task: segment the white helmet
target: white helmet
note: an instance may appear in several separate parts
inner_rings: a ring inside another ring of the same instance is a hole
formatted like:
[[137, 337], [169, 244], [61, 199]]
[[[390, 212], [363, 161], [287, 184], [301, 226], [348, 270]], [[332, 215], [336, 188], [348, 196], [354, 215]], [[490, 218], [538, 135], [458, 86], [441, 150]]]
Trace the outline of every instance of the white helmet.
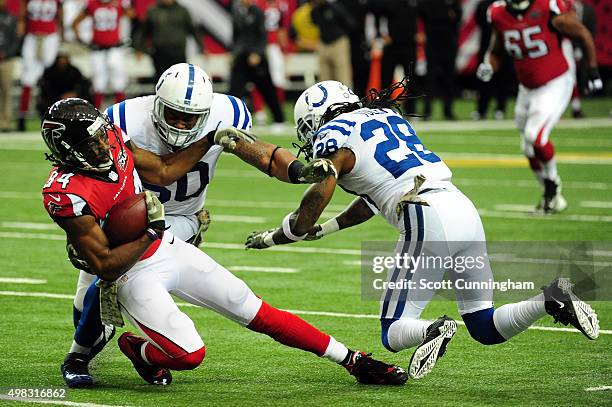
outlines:
[[295, 105], [294, 112], [294, 119], [296, 126], [298, 140], [304, 143], [311, 143], [313, 137], [321, 124], [321, 120], [323, 115], [331, 105], [342, 103], [354, 103], [360, 101], [350, 88], [338, 81], [329, 80], [320, 82], [310, 87], [303, 92], [298, 99]]
[[[167, 69], [160, 77], [157, 83], [152, 119], [159, 136], [169, 145], [180, 148], [193, 141], [202, 130], [210, 113], [213, 97], [212, 83], [207, 74], [200, 67], [186, 63], [178, 63]], [[165, 107], [181, 112], [200, 116], [192, 129], [180, 129], [172, 126], [166, 122], [164, 114]]]

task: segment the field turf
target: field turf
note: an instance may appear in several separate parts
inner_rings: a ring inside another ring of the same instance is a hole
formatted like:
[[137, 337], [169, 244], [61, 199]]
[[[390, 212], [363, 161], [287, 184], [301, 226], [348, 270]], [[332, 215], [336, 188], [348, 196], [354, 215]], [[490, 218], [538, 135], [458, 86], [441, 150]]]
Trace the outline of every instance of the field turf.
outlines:
[[[585, 389], [612, 385], [612, 303], [603, 301], [595, 303], [604, 332], [597, 341], [589, 341], [577, 332], [530, 330], [501, 345], [486, 347], [473, 341], [463, 325], [433, 373], [421, 381], [411, 381], [399, 389], [358, 385], [341, 367], [296, 350], [286, 348], [263, 336], [244, 329], [210, 311], [191, 307], [182, 308], [194, 321], [208, 348], [204, 363], [194, 371], [174, 372], [175, 383], [165, 388], [151, 387], [141, 380], [113, 341], [96, 359], [91, 369], [99, 384], [91, 390], [71, 390], [62, 402], [133, 406], [268, 405], [519, 405], [612, 405], [612, 390], [589, 391]], [[295, 207], [305, 187], [282, 184], [254, 170], [232, 156], [223, 155], [208, 193], [208, 205], [213, 220], [203, 250], [245, 280], [259, 296], [276, 306], [292, 310], [351, 347], [362, 349], [405, 367], [411, 355], [406, 351], [392, 355], [381, 346], [376, 301], [362, 301], [360, 290], [359, 248], [362, 240], [396, 240], [396, 232], [379, 217], [350, 231], [342, 232], [319, 241], [295, 244], [296, 251], [245, 251], [240, 248], [249, 232], [277, 226], [285, 214]], [[40, 191], [50, 168], [43, 158], [43, 143], [35, 134], [0, 136], [0, 172], [5, 174], [0, 189], [0, 334], [0, 387], [5, 394], [9, 387], [63, 387], [59, 366], [69, 347], [72, 333], [72, 297], [77, 275], [65, 256], [63, 233], [49, 219], [41, 206]], [[537, 240], [612, 241], [612, 122], [599, 127], [559, 128], [553, 132], [569, 208], [564, 214], [548, 217], [531, 217], [524, 212], [536, 203], [540, 191], [520, 152], [515, 130], [420, 131], [418, 122], [414, 125], [424, 144], [447, 161], [454, 173], [454, 181], [474, 202], [482, 216], [489, 241]], [[455, 302], [432, 301], [423, 316], [432, 319], [445, 313], [458, 318]], [[330, 217], [353, 198], [338, 190], [325, 217]], [[261, 136], [289, 148], [291, 136]], [[5, 281], [16, 278], [39, 280], [37, 285]], [[306, 253], [301, 248], [347, 249]], [[242, 267], [253, 267], [284, 272], [245, 271]], [[550, 317], [539, 321], [540, 326], [554, 326]], [[0, 399], [0, 405], [15, 405], [19, 403]]]

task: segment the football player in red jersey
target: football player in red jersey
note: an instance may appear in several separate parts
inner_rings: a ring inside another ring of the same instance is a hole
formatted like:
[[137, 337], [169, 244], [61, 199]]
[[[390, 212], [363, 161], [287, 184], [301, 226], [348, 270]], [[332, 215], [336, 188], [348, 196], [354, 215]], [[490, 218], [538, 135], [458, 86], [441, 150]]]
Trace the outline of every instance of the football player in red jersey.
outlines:
[[19, 13], [18, 34], [25, 35], [22, 48], [22, 74], [21, 79], [22, 91], [20, 99], [17, 129], [25, 132], [25, 118], [29, 109], [32, 88], [38, 81], [46, 68], [53, 64], [56, 58], [60, 43], [63, 39], [62, 13], [62, 0], [21, 0]]
[[89, 0], [86, 6], [77, 16], [71, 25], [77, 41], [81, 41], [78, 28], [82, 21], [88, 17], [92, 18], [93, 32], [91, 43], [92, 82], [94, 93], [94, 106], [99, 109], [103, 101], [104, 94], [111, 91], [115, 94], [115, 104], [125, 99], [125, 90], [128, 83], [128, 79], [124, 64], [125, 54], [120, 33], [120, 23], [123, 16], [133, 18], [135, 14], [128, 0]]
[[590, 32], [575, 16], [566, 0], [507, 0], [494, 2], [488, 9], [488, 19], [493, 28], [491, 46], [477, 70], [478, 79], [488, 82], [500, 65], [500, 56], [504, 49], [513, 59], [519, 83], [519, 89], [515, 110], [515, 119], [521, 135], [521, 147], [529, 162], [531, 168], [544, 189], [543, 196], [536, 207], [536, 212], [547, 214], [563, 211], [568, 206], [561, 192], [561, 181], [557, 171], [553, 145], [549, 137], [553, 127], [558, 121], [568, 105], [574, 84], [574, 78], [563, 52], [561, 44], [563, 35], [582, 43], [590, 67], [588, 85], [590, 92], [601, 90], [603, 86], [598, 70], [594, 43]]
[[[119, 348], [131, 361], [140, 376], [150, 384], [166, 385], [172, 382], [171, 370], [189, 370], [198, 367], [205, 356], [205, 346], [191, 319], [176, 306], [170, 292], [187, 301], [213, 310], [254, 331], [266, 334], [282, 344], [308, 351], [341, 364], [361, 382], [376, 384], [403, 384], [408, 377], [401, 368], [376, 361], [361, 351], [351, 351], [344, 345], [291, 313], [274, 308], [255, 295], [246, 284], [197, 248], [180, 240], [165, 230], [164, 208], [154, 194], [146, 192], [148, 227], [140, 239], [112, 248], [100, 225], [114, 204], [139, 192], [141, 188], [139, 173], [148, 181], [162, 184], [173, 181], [189, 170], [213, 142], [233, 149], [238, 144], [251, 142], [244, 134], [230, 130], [221, 130], [177, 152], [160, 157], [132, 145], [128, 137], [112, 124], [90, 103], [81, 99], [64, 99], [53, 104], [42, 121], [42, 136], [52, 154], [46, 156], [54, 165], [48, 180], [43, 187], [44, 206], [51, 217], [66, 233], [68, 241], [81, 261], [100, 278], [99, 285], [103, 288], [101, 313], [121, 324], [120, 315], [128, 319], [143, 337], [125, 331], [119, 339]], [[87, 370], [87, 360], [72, 352], [62, 366], [64, 378], [71, 387], [91, 386], [94, 382]]]

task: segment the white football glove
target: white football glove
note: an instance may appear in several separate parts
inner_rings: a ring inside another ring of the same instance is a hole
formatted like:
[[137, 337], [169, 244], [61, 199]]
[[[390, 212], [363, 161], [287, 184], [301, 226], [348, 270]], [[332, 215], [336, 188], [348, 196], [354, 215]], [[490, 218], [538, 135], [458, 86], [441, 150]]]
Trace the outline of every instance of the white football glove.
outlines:
[[337, 178], [338, 174], [337, 170], [331, 160], [324, 158], [317, 158], [306, 164], [301, 170], [298, 179], [302, 183], [311, 184], [320, 182], [330, 176]]
[[603, 89], [603, 83], [599, 72], [597, 68], [591, 68], [588, 73], [587, 89], [586, 89], [588, 94], [595, 93]]
[[478, 67], [476, 71], [476, 75], [478, 79], [484, 82], [488, 82], [492, 79], [494, 72], [493, 68], [490, 64], [486, 62], [482, 62]]
[[230, 152], [234, 151], [236, 149], [237, 141], [241, 140], [245, 142], [250, 144], [255, 142], [256, 138], [254, 135], [246, 131], [232, 127], [216, 131], [214, 138], [214, 144], [220, 145], [226, 150]]
[[264, 249], [275, 245], [272, 236], [278, 229], [271, 229], [264, 231], [256, 231], [251, 233], [247, 238], [245, 245], [245, 249]]

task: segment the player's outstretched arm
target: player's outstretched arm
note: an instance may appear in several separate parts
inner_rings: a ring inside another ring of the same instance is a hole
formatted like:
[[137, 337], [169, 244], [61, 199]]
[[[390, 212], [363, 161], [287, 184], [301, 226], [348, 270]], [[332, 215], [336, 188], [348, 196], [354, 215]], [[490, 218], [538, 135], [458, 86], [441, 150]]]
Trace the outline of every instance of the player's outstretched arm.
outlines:
[[375, 212], [365, 199], [366, 198], [359, 197], [352, 202], [342, 213], [321, 224], [315, 225], [308, 233], [308, 234], [304, 240], [317, 240], [321, 238], [337, 231], [358, 225], [365, 222], [374, 216]]
[[211, 145], [207, 139], [203, 138], [176, 152], [160, 156], [143, 149], [139, 148], [130, 142], [126, 143], [133, 153], [136, 168], [141, 178], [145, 181], [152, 184], [163, 186], [170, 185], [190, 171], [195, 165], [209, 149]]
[[145, 234], [139, 239], [111, 249], [107, 238], [93, 216], [84, 215], [79, 217], [56, 219], [57, 224], [66, 232], [68, 239], [72, 244], [81, 258], [85, 260], [90, 270], [103, 280], [114, 281], [132, 267], [150, 246], [153, 240]]
[[[311, 185], [304, 195], [298, 209], [285, 217], [280, 228], [270, 230], [261, 232], [254, 232], [248, 237], [245, 244], [246, 248], [252, 248], [261, 249], [276, 245], [292, 243], [303, 240], [314, 226], [325, 208], [329, 203], [333, 195], [337, 182], [336, 177], [327, 177], [326, 179], [318, 183]], [[342, 149], [328, 157], [341, 174], [350, 171], [354, 163], [354, 157], [353, 153], [346, 149]]]
[[[324, 159], [316, 159], [305, 165], [291, 152], [279, 146], [274, 145], [261, 140], [256, 140], [253, 135], [243, 130], [234, 128], [219, 130], [215, 135], [215, 143], [223, 145], [226, 152], [232, 153], [244, 161], [270, 176], [288, 183], [315, 183], [321, 181], [330, 176], [337, 176], [337, 172], [331, 161]], [[222, 140], [227, 137], [234, 140], [230, 146]]]

